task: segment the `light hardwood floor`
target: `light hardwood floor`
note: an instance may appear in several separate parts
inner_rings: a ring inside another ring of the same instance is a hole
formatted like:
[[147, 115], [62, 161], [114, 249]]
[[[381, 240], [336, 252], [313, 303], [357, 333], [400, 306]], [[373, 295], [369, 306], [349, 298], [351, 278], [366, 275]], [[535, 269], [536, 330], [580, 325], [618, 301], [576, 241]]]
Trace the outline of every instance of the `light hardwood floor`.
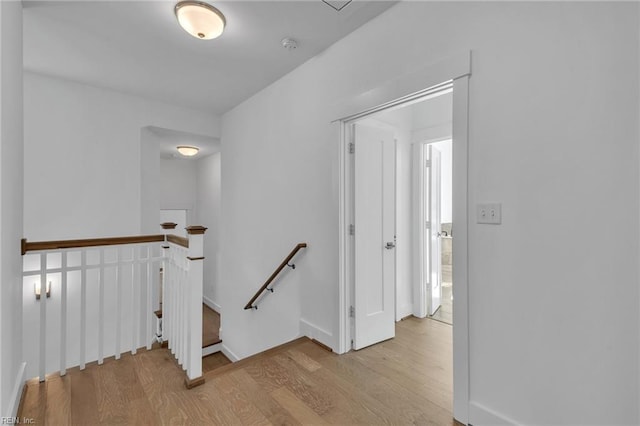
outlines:
[[203, 425], [300, 424], [400, 424], [449, 425], [456, 424], [452, 419], [452, 330], [450, 326], [433, 320], [409, 318], [397, 324], [395, 338], [362, 350], [338, 356], [303, 338], [242, 361], [218, 368], [205, 374], [206, 384], [187, 391], [183, 384], [184, 376], [166, 349], [156, 349], [122, 357], [121, 361], [107, 360], [102, 366], [90, 365], [85, 370], [71, 369], [65, 377], [50, 376], [45, 383], [30, 381], [27, 385], [19, 416], [34, 419], [36, 424], [63, 425], [101, 425], [124, 424], [138, 425], [183, 424]]
[[431, 318], [451, 325], [453, 322], [453, 312], [452, 289], [452, 282], [442, 282], [442, 289], [441, 306]]

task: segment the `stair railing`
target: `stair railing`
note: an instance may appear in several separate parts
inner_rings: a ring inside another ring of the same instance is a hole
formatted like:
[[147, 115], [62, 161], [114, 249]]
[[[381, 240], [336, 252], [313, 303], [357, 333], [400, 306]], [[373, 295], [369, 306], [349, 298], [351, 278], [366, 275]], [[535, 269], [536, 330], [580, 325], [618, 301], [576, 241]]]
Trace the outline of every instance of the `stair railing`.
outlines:
[[113, 355], [118, 360], [126, 351], [135, 354], [142, 346], [151, 349], [155, 335], [152, 323], [159, 301], [159, 293], [154, 284], [160, 280], [156, 274], [162, 264], [164, 276], [163, 318], [169, 348], [186, 373], [185, 385], [189, 388], [204, 383], [202, 372], [202, 340], [203, 248], [205, 228], [201, 226], [187, 227], [188, 238], [160, 234], [143, 236], [34, 242], [22, 241], [23, 267], [23, 312], [25, 319], [23, 336], [28, 377], [38, 376], [41, 382], [45, 380], [47, 374], [57, 372], [63, 377], [69, 367], [79, 366], [82, 371], [89, 362], [103, 363], [105, 358]]
[[28, 377], [38, 376], [41, 382], [45, 380], [46, 374], [57, 372], [63, 377], [68, 367], [79, 366], [82, 371], [89, 362], [103, 363], [105, 357], [114, 356], [118, 360], [122, 353], [130, 351], [133, 355], [142, 347], [151, 348], [152, 340], [153, 272], [162, 261], [158, 246], [165, 238], [164, 234], [143, 236], [32, 242], [22, 239], [23, 269], [23, 313], [25, 318], [23, 336]]
[[249, 301], [244, 308], [246, 310], [252, 309], [257, 310], [258, 308], [257, 304], [254, 304], [260, 297], [265, 291], [274, 292], [273, 287], [269, 287], [274, 280], [283, 269], [287, 266], [295, 270], [295, 264], [291, 264], [289, 263], [299, 250], [307, 247], [307, 243], [298, 243], [294, 248], [260, 288]]
[[185, 387], [192, 388], [205, 382], [202, 373], [202, 312], [203, 286], [204, 234], [207, 228], [199, 226], [191, 226], [187, 228], [188, 238], [184, 238], [168, 235], [163, 246], [164, 256], [162, 290], [163, 296], [163, 340], [167, 340], [169, 349], [186, 373]]

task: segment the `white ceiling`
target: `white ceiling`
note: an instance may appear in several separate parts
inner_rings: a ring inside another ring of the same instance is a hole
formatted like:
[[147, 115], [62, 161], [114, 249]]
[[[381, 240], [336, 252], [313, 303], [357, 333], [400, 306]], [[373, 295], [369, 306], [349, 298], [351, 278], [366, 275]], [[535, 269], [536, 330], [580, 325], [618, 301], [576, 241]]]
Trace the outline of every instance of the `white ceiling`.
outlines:
[[[199, 160], [199, 159], [220, 151], [221, 146], [219, 137], [217, 138], [180, 131], [153, 126], [146, 127], [154, 138], [157, 144], [161, 158], [168, 159]], [[194, 146], [199, 148], [199, 152], [194, 157], [184, 157], [177, 152], [177, 146], [181, 145]]]
[[[195, 39], [180, 28], [173, 13], [174, 1], [28, 1], [24, 3], [24, 65], [26, 70], [46, 74], [178, 105], [207, 110], [217, 114], [225, 112], [319, 53], [335, 42], [381, 13], [396, 2], [386, 1], [354, 1], [338, 12], [320, 0], [294, 1], [224, 1], [211, 3], [225, 14], [228, 27], [219, 39], [204, 41]], [[298, 48], [292, 51], [285, 50], [280, 43], [285, 36], [298, 40]]]

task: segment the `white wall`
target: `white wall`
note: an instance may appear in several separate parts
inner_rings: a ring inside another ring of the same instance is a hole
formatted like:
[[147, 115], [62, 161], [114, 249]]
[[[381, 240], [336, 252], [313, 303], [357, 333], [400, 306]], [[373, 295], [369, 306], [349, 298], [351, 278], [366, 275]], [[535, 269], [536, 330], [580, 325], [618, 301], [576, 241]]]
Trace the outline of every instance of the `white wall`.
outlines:
[[[336, 347], [338, 284], [338, 205], [337, 133], [329, 123], [337, 118], [334, 105], [427, 64], [461, 51], [473, 49], [473, 74], [470, 80], [469, 175], [470, 210], [479, 202], [502, 202], [503, 222], [501, 226], [482, 226], [469, 221], [470, 371], [471, 424], [487, 424], [491, 412], [523, 424], [637, 424], [639, 391], [638, 192], [638, 5], [633, 3], [468, 3], [402, 2], [222, 117], [223, 172], [221, 262], [224, 341], [242, 357], [297, 336], [299, 320], [325, 343]], [[244, 312], [240, 307], [297, 241], [308, 241], [309, 247], [295, 272], [288, 274], [257, 312]], [[607, 216], [624, 232], [600, 232], [596, 225]], [[603, 321], [602, 292], [613, 296]]]
[[[160, 103], [97, 88], [31, 73], [25, 73], [25, 236], [31, 240], [83, 238], [102, 236], [133, 235], [141, 233], [141, 212], [146, 207], [157, 216], [159, 211], [159, 200], [152, 198], [142, 207], [144, 187], [153, 186], [153, 181], [143, 186], [141, 166], [143, 162], [157, 161], [158, 153], [145, 151], [144, 126], [155, 126], [217, 137], [219, 118], [208, 113]], [[156, 179], [152, 173], [149, 179]]]
[[[196, 161], [183, 159], [164, 159], [160, 158], [160, 172], [159, 191], [160, 209], [183, 209], [187, 210], [187, 225], [196, 225], [196, 221], [197, 185]], [[187, 236], [183, 228], [180, 232]]]
[[204, 240], [204, 292], [205, 302], [213, 308], [220, 312], [219, 281], [219, 264], [220, 250], [219, 246], [220, 230], [221, 176], [221, 157], [220, 152], [197, 160], [196, 165], [197, 182], [196, 223], [208, 228]]
[[[171, 232], [172, 234], [181, 236], [186, 238], [188, 234], [187, 235], [186, 228], [188, 223], [187, 216], [187, 211], [183, 209], [160, 209], [160, 224], [167, 223], [175, 223], [176, 227]], [[160, 226], [157, 228], [163, 232], [167, 232]]]
[[[220, 309], [217, 285], [218, 279], [220, 212], [221, 184], [221, 157], [219, 152], [197, 160], [175, 159], [160, 159], [159, 174], [159, 203], [161, 209], [187, 209], [187, 225], [202, 225], [208, 228], [204, 240], [204, 254], [205, 258], [204, 269], [204, 292], [205, 302], [216, 310]], [[176, 229], [176, 234], [186, 236], [184, 229]]]
[[22, 189], [23, 181], [23, 113], [22, 64], [22, 4], [18, 2], [0, 2], [0, 417], [15, 417], [20, 396], [22, 380], [22, 327], [20, 319], [22, 315], [21, 296], [21, 258], [19, 248], [23, 227]]
[[452, 107], [453, 97], [451, 92], [411, 105], [413, 122], [412, 137], [414, 142], [423, 142], [446, 138], [451, 136], [452, 116]]

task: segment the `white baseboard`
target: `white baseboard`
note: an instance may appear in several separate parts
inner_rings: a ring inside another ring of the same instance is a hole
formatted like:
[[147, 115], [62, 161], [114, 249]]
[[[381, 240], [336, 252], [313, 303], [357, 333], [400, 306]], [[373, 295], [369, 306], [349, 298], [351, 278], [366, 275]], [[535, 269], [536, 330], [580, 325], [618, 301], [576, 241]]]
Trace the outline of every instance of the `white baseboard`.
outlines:
[[471, 400], [469, 407], [469, 424], [476, 426], [486, 426], [519, 425], [519, 423], [488, 408]]
[[240, 361], [238, 360], [242, 359], [235, 354], [226, 346], [222, 343], [221, 351], [230, 361], [235, 362]]
[[413, 308], [412, 304], [405, 304], [405, 305], [399, 308], [396, 314], [396, 321], [399, 321], [409, 316], [413, 315]]
[[13, 418], [17, 417], [20, 401], [22, 394], [23, 389], [25, 385], [26, 377], [26, 362], [23, 362], [20, 366], [17, 373], [16, 379], [9, 402], [8, 407], [11, 410], [8, 416]]
[[334, 342], [333, 335], [325, 330], [303, 319], [300, 319], [300, 329], [301, 335], [308, 337], [317, 341], [327, 346], [332, 348], [334, 352], [337, 352], [337, 348], [335, 347]]
[[204, 357], [221, 351], [222, 350], [222, 346], [221, 342], [216, 344], [212, 345], [206, 347], [202, 349], [202, 356]]
[[206, 305], [210, 308], [214, 310], [219, 313], [221, 312], [221, 310], [220, 305], [219, 305], [209, 298], [205, 296], [203, 296], [203, 300], [205, 304]]

